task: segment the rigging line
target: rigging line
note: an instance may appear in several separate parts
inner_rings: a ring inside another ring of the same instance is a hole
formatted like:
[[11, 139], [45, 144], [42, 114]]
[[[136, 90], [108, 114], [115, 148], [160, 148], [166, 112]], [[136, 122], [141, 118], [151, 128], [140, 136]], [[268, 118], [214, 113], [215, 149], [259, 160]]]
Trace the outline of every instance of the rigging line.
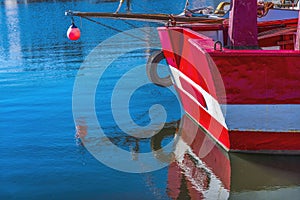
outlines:
[[[141, 28], [129, 22], [125, 19], [121, 19], [124, 23], [132, 27], [133, 28], [138, 29], [136, 28]], [[151, 33], [143, 29], [141, 29], [139, 30], [145, 33], [150, 35]]]
[[144, 42], [148, 42], [148, 41], [144, 39], [131, 34], [123, 31], [121, 30], [106, 24], [100, 22], [89, 18], [84, 16], [81, 17], [89, 21], [93, 22], [97, 24], [113, 30], [124, 34], [130, 36], [130, 37], [135, 38]]
[[128, 25], [132, 27], [133, 28], [139, 28], [139, 27], [129, 22], [124, 19], [122, 19], [123, 22]]

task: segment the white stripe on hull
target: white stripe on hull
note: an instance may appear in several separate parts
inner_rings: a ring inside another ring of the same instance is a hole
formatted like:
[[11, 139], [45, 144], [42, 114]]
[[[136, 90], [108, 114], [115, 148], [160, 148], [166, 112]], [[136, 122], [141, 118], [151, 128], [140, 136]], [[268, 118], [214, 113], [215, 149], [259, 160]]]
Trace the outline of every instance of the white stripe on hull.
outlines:
[[248, 105], [226, 105], [226, 122], [229, 130], [251, 131], [284, 132], [300, 131], [300, 105], [296, 104], [271, 105], [251, 104], [252, 105], [246, 104]]
[[[222, 105], [221, 107], [217, 100], [215, 99], [208, 93], [202, 88], [194, 82], [188, 77], [174, 67], [170, 66], [171, 71], [173, 79], [177, 87], [189, 97], [193, 101], [199, 106], [205, 110], [222, 125], [229, 130], [249, 131], [282, 132], [300, 132], [300, 105], [296, 104], [270, 104], [265, 105], [257, 104], [236, 104]], [[203, 96], [205, 100], [207, 105], [207, 109], [205, 109], [193, 95], [184, 90], [181, 84], [179, 77], [183, 78], [185, 80], [190, 84], [194, 86]], [[222, 110], [225, 112], [223, 116]]]
[[[192, 100], [199, 106], [203, 108], [205, 110], [214, 118], [224, 127], [227, 128], [225, 121], [220, 105], [217, 100], [208, 93], [200, 86], [198, 85], [188, 77], [184, 74], [175, 68], [171, 66], [170, 65], [171, 72], [173, 79], [173, 80], [178, 88], [183, 92]], [[181, 84], [179, 77], [183, 78], [185, 80], [200, 92], [203, 96], [205, 100], [207, 107], [207, 109], [203, 107], [195, 97], [191, 94], [184, 90]]]

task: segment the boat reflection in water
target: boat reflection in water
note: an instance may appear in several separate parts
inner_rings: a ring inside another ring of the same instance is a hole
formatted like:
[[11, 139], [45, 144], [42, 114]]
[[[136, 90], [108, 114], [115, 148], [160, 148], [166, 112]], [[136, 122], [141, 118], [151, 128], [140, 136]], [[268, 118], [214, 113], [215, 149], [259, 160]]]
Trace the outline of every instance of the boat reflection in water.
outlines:
[[[170, 123], [166, 123], [164, 128], [157, 134], [151, 138], [150, 145], [156, 159], [161, 162], [170, 163], [167, 169], [167, 186], [166, 191], [168, 196], [172, 199], [281, 199], [285, 198], [292, 199], [299, 199], [300, 189], [300, 156], [284, 155], [256, 154], [234, 153], [227, 153], [205, 134], [203, 130], [192, 120], [184, 114], [178, 126], [178, 122]], [[131, 137], [125, 137], [118, 136], [109, 138], [112, 140], [123, 141], [123, 145], [136, 146], [132, 150], [138, 154], [140, 151], [139, 145], [143, 140], [135, 140]], [[82, 119], [76, 127], [77, 131], [77, 137], [83, 140], [88, 136], [88, 128]], [[164, 144], [170, 141], [175, 136], [173, 152], [168, 152], [160, 151]], [[139, 159], [137, 155], [133, 160]], [[101, 147], [105, 144], [101, 142]]]
[[168, 196], [174, 199], [282, 199], [288, 197], [288, 199], [298, 199], [300, 192], [300, 157], [298, 156], [244, 154], [238, 153], [227, 153], [221, 149], [209, 138], [206, 135], [201, 128], [194, 123], [189, 117], [184, 116], [181, 121], [180, 127], [176, 137], [179, 137], [174, 153], [176, 160], [169, 165], [168, 172], [168, 186], [167, 190]]

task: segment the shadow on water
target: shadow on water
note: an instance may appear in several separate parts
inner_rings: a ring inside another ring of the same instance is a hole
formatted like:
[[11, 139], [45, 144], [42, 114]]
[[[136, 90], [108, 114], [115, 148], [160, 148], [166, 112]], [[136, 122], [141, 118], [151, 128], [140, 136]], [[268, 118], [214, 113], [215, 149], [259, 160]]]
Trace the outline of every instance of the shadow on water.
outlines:
[[[153, 151], [157, 151], [159, 152], [155, 155], [157, 159], [163, 162], [170, 162], [172, 158], [172, 152], [167, 153], [160, 151], [162, 147], [171, 141], [178, 130], [180, 121], [165, 123], [163, 128], [156, 134], [150, 138], [139, 138], [128, 135], [121, 132], [119, 133], [115, 132], [113, 136], [108, 136], [101, 142], [106, 143], [108, 140], [114, 144], [125, 149], [129, 149], [132, 152], [136, 153], [140, 153], [145, 150], [144, 146], [141, 150], [139, 145], [143, 145], [147, 144]], [[76, 127], [76, 132], [75, 136], [79, 145], [84, 146], [84, 143], [81, 142], [81, 140], [88, 136], [88, 131], [89, 127], [86, 125], [84, 120], [78, 120]]]

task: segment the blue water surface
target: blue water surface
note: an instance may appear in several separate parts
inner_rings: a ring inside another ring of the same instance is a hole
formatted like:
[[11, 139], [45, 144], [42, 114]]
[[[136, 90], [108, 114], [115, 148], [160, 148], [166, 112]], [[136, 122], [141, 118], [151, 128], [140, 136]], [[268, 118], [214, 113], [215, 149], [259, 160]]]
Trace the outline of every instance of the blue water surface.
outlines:
[[[166, 191], [166, 168], [153, 173], [141, 174], [130, 174], [111, 169], [96, 160], [80, 143], [75, 137], [75, 126], [72, 113], [72, 96], [74, 80], [80, 66], [86, 57], [100, 42], [117, 33], [118, 32], [84, 20], [75, 19], [76, 24], [81, 27], [82, 35], [80, 40], [74, 42], [67, 39], [66, 32], [72, 19], [63, 15], [65, 11], [69, 10], [113, 12], [119, 3], [115, 1], [27, 1], [5, 0], [0, 2], [0, 114], [0, 128], [1, 132], [0, 149], [0, 199], [154, 199], [167, 198]], [[165, 7], [166, 1], [144, 1], [132, 1], [131, 11], [144, 12], [155, 12], [178, 13], [181, 9], [184, 3], [177, 1], [170, 7]], [[102, 23], [110, 24], [123, 30], [129, 30], [131, 26], [120, 21], [103, 19]], [[146, 55], [140, 54], [129, 61], [122, 64], [128, 69], [137, 62], [146, 62]], [[99, 113], [108, 117], [101, 121], [108, 129], [115, 126], [108, 108], [106, 113]], [[169, 121], [181, 118], [176, 112], [170, 112]], [[146, 23], [133, 22], [134, 26], [141, 27], [151, 25]], [[160, 94], [156, 102], [160, 99], [168, 104], [167, 98]], [[135, 115], [134, 104], [139, 102], [137, 97], [131, 106]], [[118, 44], [112, 44], [112, 48], [118, 48]], [[161, 88], [155, 89], [162, 92]], [[112, 79], [112, 84], [116, 81]], [[173, 98], [168, 102], [173, 102]]]

